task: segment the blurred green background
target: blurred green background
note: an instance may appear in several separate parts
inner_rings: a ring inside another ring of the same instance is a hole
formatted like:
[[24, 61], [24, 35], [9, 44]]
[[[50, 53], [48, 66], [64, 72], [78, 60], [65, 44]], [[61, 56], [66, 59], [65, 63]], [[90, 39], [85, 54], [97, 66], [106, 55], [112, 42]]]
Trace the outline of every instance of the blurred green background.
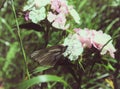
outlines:
[[[20, 44], [19, 36], [18, 35], [18, 31], [16, 27], [16, 24], [12, 6], [11, 0], [1, 0], [0, 3], [0, 89], [15, 89], [12, 87], [18, 83], [26, 79], [26, 73], [25, 75], [26, 68], [24, 59]], [[75, 8], [78, 12], [80, 16], [81, 20], [80, 19], [81, 24], [80, 25], [72, 24], [73, 26], [81, 28], [87, 28], [91, 29], [102, 30], [106, 33], [111, 35], [113, 37], [120, 34], [120, 1], [118, 0], [68, 0], [70, 4], [73, 4]], [[113, 81], [108, 79], [110, 78], [104, 79], [102, 78], [105, 76], [111, 75], [113, 74], [115, 70], [114, 65], [116, 62], [116, 60], [109, 57], [104, 57], [111, 60], [107, 61], [106, 60], [106, 64], [99, 64], [95, 65], [94, 72], [96, 76], [92, 77], [92, 78], [85, 76], [83, 77], [82, 88], [83, 89], [113, 89], [112, 86]], [[27, 61], [28, 68], [29, 72], [32, 72], [38, 65], [37, 63], [33, 61], [30, 57], [31, 53], [35, 50], [42, 48], [44, 44], [44, 39], [40, 39], [43, 35], [44, 34], [33, 30], [24, 29], [20, 28], [20, 37], [22, 41], [22, 44], [25, 50]], [[14, 4], [17, 15], [17, 17], [19, 24], [21, 24], [25, 23], [24, 17], [22, 15], [22, 9], [24, 5], [26, 0], [14, 0]], [[48, 73], [59, 75], [60, 75], [67, 81], [71, 82], [71, 75], [67, 74], [67, 77], [65, 73], [61, 72], [61, 68], [57, 68], [56, 72], [55, 69]], [[58, 36], [61, 33], [57, 32], [53, 32], [53, 33], [50, 40], [49, 45], [55, 45], [57, 40], [59, 40], [64, 39]], [[43, 89], [62, 89], [64, 88], [48, 88], [48, 87], [53, 85], [48, 84], [48, 85], [50, 85]], [[56, 85], [53, 86], [58, 87], [59, 87], [60, 84]], [[115, 39], [114, 41], [114, 45], [116, 43]], [[37, 89], [39, 88], [34, 88]]]

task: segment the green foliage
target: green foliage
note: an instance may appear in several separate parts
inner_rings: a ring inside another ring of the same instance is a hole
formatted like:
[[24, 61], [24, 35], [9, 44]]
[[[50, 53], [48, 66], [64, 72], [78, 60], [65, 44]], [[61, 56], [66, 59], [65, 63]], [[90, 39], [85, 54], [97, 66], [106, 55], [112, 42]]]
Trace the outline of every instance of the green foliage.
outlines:
[[[67, 82], [66, 82], [60, 77], [53, 75], [42, 75], [32, 78], [29, 80], [23, 82], [17, 86], [17, 89], [27, 89], [32, 86], [36, 84], [47, 82], [58, 82], [63, 83], [63, 84], [66, 88], [67, 89], [68, 85]], [[52, 87], [50, 88], [52, 89]], [[70, 86], [69, 85], [69, 87], [70, 87]]]
[[50, 68], [52, 67], [50, 66], [41, 66], [39, 67], [38, 67], [34, 69], [32, 74], [36, 73], [41, 72]]
[[6, 72], [7, 76], [9, 76], [9, 74], [7, 72], [9, 72], [9, 69], [8, 69], [10, 65], [10, 64], [14, 65], [12, 62], [15, 57], [17, 52], [19, 51], [18, 47], [18, 43], [16, 42], [14, 42], [14, 43], [10, 45], [10, 50], [9, 48], [8, 52], [6, 56], [6, 59], [4, 65], [2, 69], [5, 73]]
[[[105, 79], [109, 79], [109, 77], [114, 77], [114, 74], [117, 70], [115, 65], [119, 62], [117, 61], [119, 60], [111, 58], [109, 55], [102, 56], [100, 60], [101, 61], [97, 61], [93, 66], [92, 63], [93, 63], [95, 59], [100, 59], [94, 57], [95, 53], [92, 53], [88, 51], [83, 54], [84, 59], [81, 58], [80, 63], [76, 63], [77, 67], [72, 67], [72, 68], [74, 72], [74, 73], [69, 72], [67, 71], [72, 71], [72, 70], [66, 69], [65, 70], [66, 66], [53, 67], [49, 66], [41, 66], [31, 59], [30, 56], [33, 51], [39, 49], [44, 48], [46, 42], [44, 32], [38, 32], [33, 30], [35, 29], [27, 29], [19, 28], [19, 24], [21, 24], [26, 23], [21, 15], [17, 15], [22, 11], [22, 7], [24, 4], [25, 0], [21, 2], [20, 0], [15, 0], [11, 2], [13, 0], [5, 0], [5, 4], [4, 2], [2, 6], [0, 5], [1, 14], [0, 12], [0, 79], [2, 78], [3, 80], [5, 89], [13, 89], [15, 86], [15, 89], [28, 89], [28, 88], [33, 89], [37, 86], [36, 85], [45, 83], [44, 89], [56, 89], [61, 86], [61, 89], [76, 89], [77, 84], [75, 78], [74, 74], [76, 74], [77, 78], [81, 76], [81, 88], [84, 89], [96, 89], [100, 88], [107, 89], [112, 89], [109, 83], [105, 81]], [[74, 4], [74, 8], [78, 11], [80, 18], [80, 23], [82, 23], [78, 25], [72, 21], [69, 23], [73, 24], [71, 25], [72, 29], [74, 25], [76, 27], [84, 28], [86, 27], [91, 29], [102, 30], [112, 36], [114, 41], [114, 44], [116, 44], [116, 36], [119, 36], [120, 32], [120, 24], [119, 13], [120, 15], [119, 9], [120, 11], [119, 4], [119, 0], [68, 0], [70, 4]], [[47, 43], [47, 46], [52, 46], [57, 44], [62, 43], [62, 42], [69, 32], [69, 31], [65, 33], [61, 31], [57, 31], [57, 29], [54, 29], [54, 31], [49, 32], [49, 39]], [[120, 74], [119, 72], [117, 78], [120, 79]], [[47, 73], [43, 75], [42, 72], [43, 72]], [[82, 71], [77, 71], [80, 69]], [[61, 76], [63, 77], [58, 77]], [[111, 80], [113, 83], [112, 79]], [[17, 88], [16, 87], [17, 84]]]

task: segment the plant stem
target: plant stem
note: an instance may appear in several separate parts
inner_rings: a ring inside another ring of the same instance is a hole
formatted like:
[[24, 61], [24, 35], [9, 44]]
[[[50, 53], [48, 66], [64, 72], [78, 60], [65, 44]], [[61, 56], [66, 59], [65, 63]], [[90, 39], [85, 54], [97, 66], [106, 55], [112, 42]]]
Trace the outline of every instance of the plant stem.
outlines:
[[24, 59], [26, 72], [28, 79], [30, 79], [30, 75], [28, 69], [27, 63], [27, 59], [25, 51], [23, 45], [20, 33], [19, 23], [18, 22], [15, 9], [14, 2], [15, 1], [11, 0], [12, 7], [15, 18], [17, 28], [17, 32], [20, 44], [23, 55]]

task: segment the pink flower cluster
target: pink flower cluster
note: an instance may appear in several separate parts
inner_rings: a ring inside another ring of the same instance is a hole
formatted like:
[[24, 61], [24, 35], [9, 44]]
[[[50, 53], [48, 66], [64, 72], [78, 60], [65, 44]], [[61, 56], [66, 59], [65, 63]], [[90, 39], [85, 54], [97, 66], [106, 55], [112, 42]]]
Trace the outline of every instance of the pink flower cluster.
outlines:
[[[26, 4], [23, 9], [23, 11], [27, 11], [27, 13], [25, 15], [25, 19], [26, 21], [30, 20], [34, 23], [38, 23], [43, 20], [47, 18], [47, 19], [51, 24], [52, 22], [52, 26], [59, 29], [65, 30], [69, 28], [70, 24], [67, 24], [67, 19], [65, 18], [69, 15], [72, 16], [72, 17], [77, 24], [81, 23], [80, 22], [80, 18], [79, 15], [73, 7], [68, 5], [68, 4], [67, 0], [28, 0]], [[49, 9], [46, 7], [49, 6]]]
[[57, 12], [58, 13], [68, 14], [69, 10], [68, 12], [68, 8], [67, 1], [65, 0], [51, 0], [51, 8], [52, 10]]
[[84, 29], [77, 28], [73, 30], [77, 33], [79, 41], [81, 42], [83, 47], [86, 47], [91, 48], [93, 46], [99, 50], [101, 50], [101, 55], [103, 55], [107, 53], [108, 51], [110, 53], [111, 57], [115, 58], [114, 57], [114, 53], [116, 50], [113, 45], [112, 43], [111, 36], [102, 32], [103, 31], [90, 30], [86, 28]]
[[66, 17], [69, 11], [68, 12], [68, 8], [67, 1], [65, 0], [51, 0], [51, 1], [50, 5], [51, 3], [51, 8], [53, 11], [48, 13], [47, 18], [49, 22], [52, 22], [52, 26], [58, 28], [65, 30], [66, 29], [69, 27], [69, 24], [66, 25]]

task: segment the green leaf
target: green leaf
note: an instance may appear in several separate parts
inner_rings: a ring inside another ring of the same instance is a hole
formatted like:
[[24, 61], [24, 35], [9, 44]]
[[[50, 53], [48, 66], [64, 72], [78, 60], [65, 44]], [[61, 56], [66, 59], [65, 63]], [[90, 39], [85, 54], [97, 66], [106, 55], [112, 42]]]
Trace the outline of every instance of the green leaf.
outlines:
[[9, 24], [10, 23], [6, 23], [8, 22], [3, 18], [0, 17], [0, 22], [1, 22], [6, 26], [6, 30], [8, 30], [11, 34], [13, 38], [14, 36], [15, 40], [17, 38], [15, 32], [14, 34], [13, 30]]
[[108, 33], [113, 26], [118, 20], [119, 22], [119, 18], [117, 18], [111, 22], [107, 27], [105, 31], [105, 33]]
[[114, 71], [115, 69], [109, 62], [107, 66], [107, 67], [112, 70]]
[[69, 8], [70, 15], [73, 17], [74, 21], [78, 24], [80, 24], [80, 17], [77, 11], [73, 8]]
[[34, 69], [32, 74], [44, 71], [45, 70], [49, 69], [53, 66], [42, 66], [38, 67]]
[[69, 87], [71, 86], [68, 86], [67, 81], [66, 83], [61, 77], [60, 77], [53, 75], [41, 75], [36, 77], [35, 77], [31, 79], [21, 82], [23, 83], [18, 84], [17, 88], [15, 89], [27, 89], [36, 84], [48, 82], [58, 82], [63, 83], [63, 84], [66, 88], [67, 86]]
[[7, 54], [5, 63], [3, 67], [3, 71], [6, 71], [9, 66], [12, 62], [12, 61], [15, 57], [17, 55], [15, 55], [18, 51], [18, 43], [17, 42], [13, 42], [15, 43], [11, 44], [9, 50]]
[[80, 11], [86, 3], [88, 1], [86, 0], [82, 0], [78, 7], [78, 11]]

